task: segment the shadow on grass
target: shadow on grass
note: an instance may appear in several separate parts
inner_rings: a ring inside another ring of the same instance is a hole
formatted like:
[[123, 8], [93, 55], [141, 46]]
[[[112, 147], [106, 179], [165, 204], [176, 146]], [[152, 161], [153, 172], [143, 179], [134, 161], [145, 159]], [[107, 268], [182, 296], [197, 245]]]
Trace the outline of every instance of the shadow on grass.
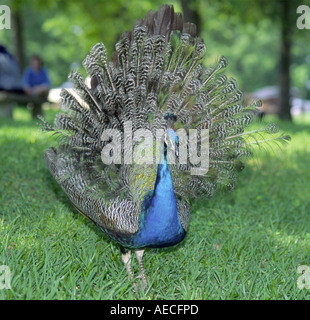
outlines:
[[58, 201], [59, 201], [67, 208], [68, 212], [72, 212], [72, 217], [75, 219], [82, 219], [83, 223], [89, 228], [96, 233], [97, 236], [104, 239], [106, 243], [112, 243], [113, 241], [106, 235], [91, 221], [78, 212], [66, 194], [53, 178], [49, 172], [48, 169], [46, 169], [48, 176], [45, 181], [46, 187], [48, 189], [53, 193], [54, 193]]

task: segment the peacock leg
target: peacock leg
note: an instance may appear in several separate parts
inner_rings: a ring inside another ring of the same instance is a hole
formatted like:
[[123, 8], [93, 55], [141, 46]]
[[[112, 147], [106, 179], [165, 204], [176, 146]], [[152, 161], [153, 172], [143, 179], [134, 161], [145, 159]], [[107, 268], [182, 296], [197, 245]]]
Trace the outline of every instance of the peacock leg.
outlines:
[[[122, 247], [121, 248], [122, 256], [122, 260], [125, 265], [127, 271], [129, 276], [129, 279], [132, 280], [133, 278], [133, 274], [131, 266], [131, 252], [130, 250], [126, 251], [126, 249]], [[134, 283], [135, 289], [138, 290], [138, 286], [135, 281]]]
[[131, 252], [130, 250], [124, 253], [122, 253], [122, 260], [125, 265], [127, 271], [130, 279], [133, 279], [133, 273], [131, 267]]
[[136, 250], [136, 256], [139, 264], [140, 272], [141, 272], [139, 276], [140, 277], [141, 277], [144, 289], [146, 289], [147, 285], [147, 279], [144, 271], [143, 264], [143, 254], [145, 250], [144, 249], [142, 250]]

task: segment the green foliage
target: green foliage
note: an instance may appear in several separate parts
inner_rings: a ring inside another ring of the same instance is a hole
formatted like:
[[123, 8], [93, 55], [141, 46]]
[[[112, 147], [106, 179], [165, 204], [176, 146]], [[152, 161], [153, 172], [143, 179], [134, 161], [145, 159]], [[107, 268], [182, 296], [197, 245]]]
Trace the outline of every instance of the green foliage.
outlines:
[[[176, 247], [146, 250], [144, 262], [150, 285], [146, 292], [135, 293], [133, 283], [129, 281], [126, 270], [121, 260], [118, 246], [102, 234], [93, 224], [77, 213], [47, 170], [43, 158], [44, 150], [52, 144], [46, 135], [39, 132], [36, 123], [24, 109], [15, 109], [14, 120], [0, 119], [0, 164], [0, 264], [8, 265], [12, 271], [11, 290], [0, 290], [0, 299], [292, 299], [309, 299], [309, 291], [298, 289], [296, 282], [298, 277], [297, 270], [298, 265], [309, 265], [310, 247], [310, 205], [308, 189], [310, 177], [309, 171], [310, 153], [309, 141], [310, 131], [310, 118], [295, 118], [295, 125], [281, 121], [280, 127], [292, 136], [292, 142], [281, 152], [276, 149], [271, 153], [258, 149], [255, 159], [250, 161], [239, 177], [239, 183], [234, 191], [224, 195], [219, 193], [214, 199], [201, 199], [194, 203], [189, 231], [186, 240]], [[50, 109], [45, 115], [49, 122], [55, 115]], [[133, 268], [135, 273], [139, 272], [138, 264], [134, 259]]]
[[[222, 0], [216, 1], [200, 1], [202, 16], [205, 16], [202, 36], [209, 49], [209, 53], [212, 59], [219, 55], [219, 52], [227, 57], [231, 74], [236, 77], [242, 90], [246, 92], [251, 92], [261, 87], [278, 84], [279, 70], [280, 44], [281, 32], [280, 28], [281, 24], [281, 9], [280, 2], [283, 0], [234, 0], [230, 1]], [[297, 16], [296, 11], [298, 5], [303, 4], [302, 0], [289, 1], [291, 5], [290, 16], [290, 21], [286, 22], [291, 28], [293, 42], [292, 53], [292, 64], [291, 68], [292, 86], [299, 89], [301, 97], [306, 98], [307, 96], [305, 85], [307, 80], [309, 80], [309, 65], [306, 61], [307, 54], [310, 50], [310, 34], [298, 29], [296, 25]]]
[[219, 20], [210, 18], [218, 13], [217, 9], [206, 5], [203, 10], [208, 17], [205, 21], [202, 36], [207, 46], [207, 56], [206, 65], [211, 63], [218, 58], [220, 54], [225, 56], [229, 61], [228, 71], [232, 77], [236, 78], [241, 89], [246, 92], [251, 92], [261, 87], [276, 84], [278, 77], [278, 62], [279, 30], [274, 28], [271, 20], [263, 20], [259, 22], [258, 26], [251, 24], [243, 25], [235, 18], [230, 18]]
[[[143, 17], [149, 10], [157, 8], [161, 3], [171, 3], [171, 1], [165, 1], [161, 0], [153, 1], [142, 1], [134, 0], [129, 2], [124, 0], [109, 1], [105, 0], [101, 1], [95, 0], [86, 1], [82, 0], [72, 1], [57, 0], [53, 1], [31, 0], [24, 1], [14, 0], [4, 0], [5, 3], [11, 7], [12, 11], [17, 10], [21, 13], [23, 26], [23, 32], [26, 56], [29, 58], [34, 52], [41, 55], [50, 74], [53, 86], [58, 86], [67, 81], [67, 77], [71, 69], [80, 67], [81, 63], [92, 46], [97, 42], [104, 42], [108, 50], [110, 56], [114, 50], [114, 45], [124, 31], [131, 29], [134, 21], [139, 18]], [[14, 27], [10, 30], [1, 31], [0, 36], [0, 42], [6, 45], [11, 53], [15, 53], [14, 40]], [[176, 8], [181, 9], [176, 3]]]
[[[67, 76], [72, 68], [78, 68], [93, 44], [100, 41], [106, 45], [109, 55], [113, 52], [115, 43], [123, 31], [131, 29], [135, 19], [144, 17], [147, 11], [158, 8], [162, 3], [169, 3], [174, 5], [176, 11], [182, 11], [181, 1], [175, 0], [158, 0], [154, 1], [146, 0], [133, 0], [129, 1], [121, 0], [110, 1], [106, 0], [75, 1], [53, 0], [3, 0], [3, 4], [9, 4], [13, 10], [18, 10], [22, 13], [25, 49], [28, 58], [34, 52], [42, 55], [51, 76], [53, 85], [58, 86], [67, 80]], [[205, 41], [207, 48], [206, 64], [210, 64], [223, 55], [227, 57], [229, 62], [229, 71], [233, 77], [237, 78], [240, 87], [243, 91], [250, 92], [264, 86], [277, 84], [278, 78], [280, 47], [280, 33], [279, 4], [281, 0], [263, 0], [263, 2], [256, 0], [220, 0], [212, 1], [193, 0], [189, 1], [190, 7], [199, 12], [201, 23], [200, 34]], [[306, 98], [309, 94], [305, 86], [306, 81], [309, 80], [310, 66], [307, 54], [310, 50], [310, 34], [308, 30], [298, 30], [296, 26], [296, 9], [302, 0], [293, 0], [291, 4], [291, 24], [293, 32], [292, 64], [291, 69], [292, 85], [299, 88], [301, 97]], [[14, 34], [13, 29], [0, 32], [0, 43], [5, 44], [14, 54]]]

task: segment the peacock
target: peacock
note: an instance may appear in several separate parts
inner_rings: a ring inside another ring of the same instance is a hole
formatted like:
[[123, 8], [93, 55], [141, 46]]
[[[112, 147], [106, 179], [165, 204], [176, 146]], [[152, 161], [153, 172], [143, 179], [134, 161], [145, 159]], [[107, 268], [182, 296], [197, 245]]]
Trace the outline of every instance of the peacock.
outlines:
[[46, 149], [45, 160], [49, 171], [78, 211], [90, 220], [101, 230], [120, 245], [121, 257], [132, 280], [131, 253], [135, 250], [143, 286], [147, 288], [147, 279], [143, 265], [143, 254], [146, 248], [161, 248], [176, 245], [184, 239], [188, 231], [192, 201], [198, 197], [213, 197], [218, 190], [232, 190], [236, 184], [238, 172], [243, 169], [245, 160], [253, 157], [253, 147], [272, 141], [283, 143], [289, 140], [288, 136], [279, 133], [278, 125], [272, 123], [255, 130], [246, 130], [256, 117], [260, 101], [254, 101], [248, 106], [243, 105], [243, 94], [237, 87], [237, 81], [223, 74], [228, 60], [222, 56], [213, 66], [205, 67], [203, 63], [206, 51], [206, 47], [202, 39], [197, 36], [196, 24], [183, 22], [182, 14], [174, 12], [173, 6], [163, 5], [155, 12], [150, 10], [143, 19], [136, 20], [131, 31], [124, 32], [115, 46], [115, 51], [109, 59], [105, 45], [99, 42], [93, 46], [83, 62], [83, 66], [89, 78], [88, 84], [81, 73], [74, 69], [69, 76], [74, 85], [74, 91], [63, 89], [60, 96], [61, 113], [56, 114], [53, 126], [40, 116], [42, 129], [58, 135], [59, 141], [57, 147]]

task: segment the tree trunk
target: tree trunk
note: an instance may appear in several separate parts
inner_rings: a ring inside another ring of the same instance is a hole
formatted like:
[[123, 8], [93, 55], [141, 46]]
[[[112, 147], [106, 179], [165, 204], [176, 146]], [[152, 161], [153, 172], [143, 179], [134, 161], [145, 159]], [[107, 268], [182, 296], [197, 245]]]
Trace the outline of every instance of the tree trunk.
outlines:
[[200, 16], [198, 10], [198, 5], [197, 0], [181, 0], [182, 8], [183, 10], [184, 22], [189, 22], [194, 23], [197, 27], [197, 35], [198, 33], [198, 36], [201, 31], [201, 21]]
[[15, 11], [15, 9], [12, 13], [12, 17], [14, 29], [15, 54], [19, 64], [20, 72], [22, 73], [24, 69], [25, 65], [24, 62], [24, 46], [23, 41], [22, 26], [22, 22], [21, 15], [20, 11]]
[[291, 112], [290, 82], [290, 75], [291, 53], [291, 42], [292, 42], [290, 14], [290, 1], [281, 0], [281, 10], [282, 8], [281, 17], [281, 49], [280, 66], [279, 85], [280, 87], [279, 104], [280, 109], [279, 114], [280, 118], [292, 121]]

